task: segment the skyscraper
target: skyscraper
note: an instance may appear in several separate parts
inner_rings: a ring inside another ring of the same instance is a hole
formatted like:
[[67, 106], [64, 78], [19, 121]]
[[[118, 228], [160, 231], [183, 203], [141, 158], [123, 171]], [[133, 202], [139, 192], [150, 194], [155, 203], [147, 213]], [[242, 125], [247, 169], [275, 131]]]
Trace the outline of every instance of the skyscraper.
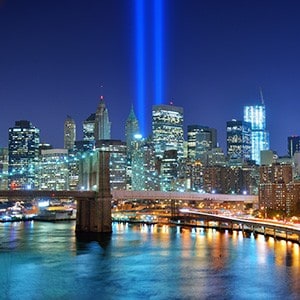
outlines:
[[177, 151], [175, 150], [166, 150], [162, 159], [161, 166], [161, 189], [164, 191], [171, 191], [175, 189], [175, 183], [178, 176], [178, 164]]
[[64, 149], [72, 150], [74, 148], [74, 144], [76, 140], [76, 125], [74, 120], [69, 116], [67, 116], [67, 118], [64, 123]]
[[119, 140], [98, 140], [96, 146], [96, 148], [102, 151], [109, 152], [109, 168], [110, 182], [110, 186], [112, 190], [126, 190], [126, 168], [127, 164], [126, 157], [126, 143]]
[[153, 141], [155, 149], [156, 156], [162, 158], [165, 150], [177, 150], [177, 154], [178, 158], [184, 157], [183, 156], [184, 139], [183, 134], [183, 108], [171, 105], [154, 105], [152, 109], [152, 127]]
[[132, 144], [135, 139], [135, 135], [139, 133], [139, 124], [133, 109], [133, 106], [132, 106], [128, 117], [126, 121], [125, 130], [126, 143], [127, 147], [127, 152], [130, 154], [132, 148]]
[[111, 122], [109, 121], [108, 110], [106, 107], [103, 96], [100, 97], [100, 102], [98, 106], [97, 110], [95, 114], [95, 132], [94, 136], [96, 141], [100, 140], [109, 139], [111, 138]]
[[94, 149], [95, 145], [95, 117], [96, 117], [95, 113], [92, 113], [83, 123], [83, 141], [76, 141], [75, 144], [75, 152], [85, 152], [85, 151]]
[[39, 181], [39, 188], [42, 190], [69, 190], [69, 178], [68, 155], [68, 149], [49, 149], [45, 150], [41, 150], [39, 162], [40, 167], [38, 171]]
[[300, 136], [289, 136], [288, 139], [288, 153], [291, 158], [293, 156], [295, 152], [300, 152]]
[[199, 159], [204, 163], [206, 153], [210, 150], [217, 147], [217, 133], [216, 129], [207, 127], [208, 126], [194, 125], [188, 125], [188, 134], [187, 132], [188, 140], [188, 158], [193, 159]]
[[83, 140], [86, 141], [95, 141], [95, 117], [96, 117], [95, 113], [92, 113], [83, 123]]
[[239, 121], [237, 120], [227, 121], [227, 154], [230, 162], [234, 161], [238, 163], [242, 163], [247, 160], [251, 160], [251, 125], [249, 122]]
[[8, 148], [0, 148], [0, 188], [1, 190], [5, 190], [8, 189], [8, 176], [7, 178], [8, 172]]
[[264, 102], [262, 96], [261, 98], [262, 103], [260, 105], [248, 106], [244, 106], [244, 121], [251, 123], [251, 141], [252, 149], [251, 158], [258, 164], [260, 164], [260, 150], [269, 150], [269, 133], [266, 129], [266, 114]]
[[132, 144], [133, 144], [132, 159], [132, 167], [130, 177], [131, 175], [131, 182], [132, 190], [160, 190], [160, 186], [158, 173], [156, 169], [156, 162], [154, 152], [154, 148], [152, 144], [153, 143], [149, 143], [141, 138], [136, 137]]
[[[111, 190], [126, 190], [126, 143], [119, 140], [98, 140], [95, 151], [91, 152], [89, 155], [85, 155], [79, 162], [79, 168], [80, 172], [79, 181], [79, 185], [81, 189], [92, 190], [100, 190], [104, 187], [99, 185], [99, 172], [106, 172], [109, 177], [110, 186]], [[101, 158], [100, 153], [106, 153], [109, 161], [109, 168], [104, 170], [102, 164], [99, 169], [99, 161]]]
[[97, 141], [102, 140], [107, 140], [111, 139], [111, 123], [109, 120], [108, 111], [105, 104], [103, 95], [102, 97], [101, 95], [99, 104], [97, 108], [96, 113], [92, 113], [83, 123], [83, 141], [76, 141], [76, 148], [81, 151], [84, 149], [88, 150], [89, 149], [93, 149]]
[[36, 188], [38, 184], [37, 181], [36, 170], [36, 166], [38, 162], [39, 149], [40, 137], [40, 133], [39, 129], [33, 126], [29, 121], [25, 120], [15, 121], [15, 126], [9, 129], [9, 143], [8, 147], [9, 163], [9, 181], [8, 183], [11, 189], [27, 189]]

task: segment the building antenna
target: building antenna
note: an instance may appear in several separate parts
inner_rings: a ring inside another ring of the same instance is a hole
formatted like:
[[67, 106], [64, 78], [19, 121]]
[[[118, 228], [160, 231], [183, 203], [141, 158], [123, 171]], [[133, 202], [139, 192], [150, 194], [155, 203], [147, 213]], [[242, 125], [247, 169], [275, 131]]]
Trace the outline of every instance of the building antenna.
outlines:
[[100, 98], [100, 100], [103, 100], [104, 98], [103, 94], [104, 88], [104, 86], [102, 82], [99, 84], [99, 85], [101, 93]]
[[260, 97], [262, 105], [264, 105], [264, 101], [262, 89], [261, 87], [259, 88], [260, 92]]

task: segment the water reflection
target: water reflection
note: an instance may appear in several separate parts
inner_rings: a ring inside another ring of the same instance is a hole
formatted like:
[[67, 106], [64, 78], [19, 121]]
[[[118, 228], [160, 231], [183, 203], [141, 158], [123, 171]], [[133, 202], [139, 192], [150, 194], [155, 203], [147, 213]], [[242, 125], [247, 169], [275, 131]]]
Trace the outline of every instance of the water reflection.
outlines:
[[100, 297], [104, 299], [208, 299], [250, 299], [263, 299], [296, 298], [300, 293], [299, 277], [300, 273], [300, 249], [298, 244], [266, 238], [263, 235], [244, 237], [242, 232], [197, 228], [182, 228], [174, 226], [146, 225], [119, 223], [113, 224], [113, 234], [93, 237], [75, 235], [74, 223], [49, 223], [30, 222], [20, 223], [0, 224], [0, 288], [6, 299], [19, 299], [21, 294], [23, 299], [88, 299]]

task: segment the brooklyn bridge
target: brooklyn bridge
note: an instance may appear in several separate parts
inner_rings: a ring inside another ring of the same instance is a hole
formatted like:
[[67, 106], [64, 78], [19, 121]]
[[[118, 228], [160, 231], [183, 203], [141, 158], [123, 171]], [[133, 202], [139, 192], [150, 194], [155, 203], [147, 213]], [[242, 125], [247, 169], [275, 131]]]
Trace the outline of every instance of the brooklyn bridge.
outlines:
[[109, 169], [109, 153], [104, 151], [99, 151], [98, 163], [88, 170], [84, 175], [87, 181], [94, 183], [86, 186], [97, 186], [96, 190], [63, 191], [43, 190], [4, 190], [0, 191], [0, 199], [28, 200], [42, 198], [67, 199], [74, 199], [77, 203], [76, 232], [104, 233], [112, 231], [112, 224], [111, 207], [112, 201], [125, 200], [125, 201], [144, 200], [170, 200], [174, 207], [177, 201], [182, 201], [187, 202], [208, 200], [214, 202], [233, 202], [254, 203], [258, 203], [258, 197], [253, 195], [241, 195], [215, 194], [191, 192], [173, 192], [151, 191], [110, 190]]

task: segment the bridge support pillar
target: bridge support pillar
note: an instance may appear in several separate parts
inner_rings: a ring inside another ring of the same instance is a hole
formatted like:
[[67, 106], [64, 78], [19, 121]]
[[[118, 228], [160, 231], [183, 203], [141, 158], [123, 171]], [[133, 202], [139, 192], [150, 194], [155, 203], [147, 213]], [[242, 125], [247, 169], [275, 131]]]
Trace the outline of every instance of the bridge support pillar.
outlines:
[[98, 177], [98, 192], [96, 197], [92, 199], [81, 199], [77, 200], [77, 208], [76, 229], [76, 233], [80, 234], [89, 233], [112, 233], [112, 226], [111, 205], [112, 197], [110, 191], [109, 159], [109, 152], [100, 151], [97, 153], [98, 157], [97, 171]]
[[177, 218], [176, 209], [176, 204], [174, 199], [171, 199], [171, 220], [175, 220], [176, 216]]
[[98, 198], [94, 199], [84, 199], [77, 200], [77, 206], [76, 229], [76, 233], [108, 233], [112, 232], [111, 207], [111, 199], [105, 199]]

